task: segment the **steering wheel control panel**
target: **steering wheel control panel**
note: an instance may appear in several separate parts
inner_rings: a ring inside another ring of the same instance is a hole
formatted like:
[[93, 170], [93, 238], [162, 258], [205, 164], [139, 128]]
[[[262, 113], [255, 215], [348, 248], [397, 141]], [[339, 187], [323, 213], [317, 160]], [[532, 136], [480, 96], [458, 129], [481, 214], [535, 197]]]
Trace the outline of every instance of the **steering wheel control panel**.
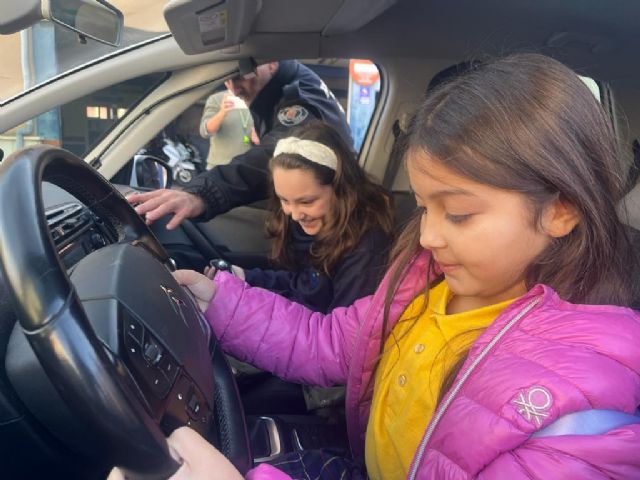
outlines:
[[62, 261], [66, 268], [70, 268], [87, 255], [92, 252], [107, 245], [115, 242], [115, 238], [98, 217], [80, 203], [71, 203], [48, 209], [45, 214], [50, 233]]
[[164, 433], [168, 435], [176, 428], [187, 425], [204, 434], [208, 428], [211, 418], [211, 412], [203, 394], [170, 353], [155, 336], [138, 321], [134, 317], [127, 309], [123, 307], [121, 334], [124, 350], [122, 357], [146, 399], [153, 412], [164, 412], [158, 420]]

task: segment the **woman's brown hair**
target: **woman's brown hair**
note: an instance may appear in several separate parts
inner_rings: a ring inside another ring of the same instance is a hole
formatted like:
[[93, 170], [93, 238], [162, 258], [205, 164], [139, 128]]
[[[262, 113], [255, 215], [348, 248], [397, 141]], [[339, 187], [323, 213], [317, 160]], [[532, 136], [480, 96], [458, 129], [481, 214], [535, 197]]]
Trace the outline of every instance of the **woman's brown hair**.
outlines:
[[[616, 207], [624, 191], [624, 180], [611, 121], [589, 89], [571, 69], [548, 57], [536, 54], [515, 54], [501, 59], [477, 65], [469, 71], [437, 88], [427, 96], [412, 123], [406, 145], [405, 162], [419, 162], [417, 152], [424, 152], [458, 174], [484, 184], [523, 194], [531, 206], [533, 225], [540, 229], [540, 217], [545, 207], [559, 197], [574, 207], [579, 216], [579, 223], [568, 235], [556, 239], [523, 271], [527, 289], [538, 283], [549, 285], [565, 300], [579, 303], [632, 305], [636, 291], [630, 275], [636, 267], [625, 228], [618, 218]], [[389, 310], [395, 291], [411, 261], [419, 251], [420, 219], [418, 214], [408, 225], [399, 238], [392, 253], [393, 265], [385, 303], [381, 352], [389, 332]], [[455, 368], [444, 382], [450, 384], [457, 372]], [[426, 280], [425, 295], [431, 285]]]
[[[313, 121], [291, 132], [291, 136], [301, 139], [315, 141], [327, 146], [335, 153], [338, 160], [336, 170], [314, 162], [296, 154], [281, 154], [271, 159], [269, 168], [298, 169], [310, 170], [321, 185], [330, 185], [333, 191], [332, 210], [323, 229], [315, 236], [311, 251], [312, 263], [314, 267], [329, 274], [340, 258], [357, 246], [363, 235], [373, 228], [379, 228], [387, 235], [391, 234], [393, 226], [393, 207], [392, 200], [387, 191], [369, 179], [357, 162], [355, 154], [352, 150], [332, 127], [320, 121]], [[271, 257], [275, 262], [284, 267], [294, 268], [289, 242], [291, 221], [281, 208], [280, 202], [273, 191], [271, 198], [271, 212], [267, 220], [266, 233], [273, 239]]]

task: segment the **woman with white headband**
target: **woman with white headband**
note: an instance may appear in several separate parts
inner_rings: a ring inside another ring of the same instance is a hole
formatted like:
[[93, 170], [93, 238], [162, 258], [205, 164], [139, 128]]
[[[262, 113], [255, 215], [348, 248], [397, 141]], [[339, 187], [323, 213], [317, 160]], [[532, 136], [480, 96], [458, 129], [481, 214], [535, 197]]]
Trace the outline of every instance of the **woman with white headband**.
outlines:
[[[326, 313], [337, 307], [346, 306], [374, 292], [385, 270], [392, 227], [392, 202], [385, 190], [371, 181], [358, 164], [354, 154], [334, 129], [321, 122], [313, 122], [291, 132], [293, 136], [281, 139], [276, 146], [270, 164], [272, 183], [271, 211], [266, 224], [267, 235], [273, 239], [271, 257], [278, 269], [270, 270], [257, 269], [244, 270], [234, 265], [231, 271], [252, 286], [267, 289], [316, 311]], [[283, 381], [269, 375], [253, 375], [255, 368], [230, 358], [232, 365], [244, 374], [238, 381], [246, 411], [255, 414], [287, 412], [295, 406], [301, 412], [344, 404], [344, 387], [320, 388], [285, 385]], [[274, 389], [286, 393], [287, 402], [282, 402], [281, 397], [264, 394]]]
[[383, 188], [373, 183], [359, 166], [354, 154], [331, 127], [321, 122], [315, 122], [300, 128], [293, 136], [282, 139], [277, 144], [270, 165], [273, 182], [271, 213], [267, 221], [267, 234], [273, 239], [271, 257], [278, 270], [253, 269], [244, 271], [234, 266], [233, 271], [251, 285], [274, 291], [315, 311], [327, 312], [336, 307], [349, 305], [357, 299], [373, 293], [384, 271], [392, 227], [392, 206], [390, 197]]

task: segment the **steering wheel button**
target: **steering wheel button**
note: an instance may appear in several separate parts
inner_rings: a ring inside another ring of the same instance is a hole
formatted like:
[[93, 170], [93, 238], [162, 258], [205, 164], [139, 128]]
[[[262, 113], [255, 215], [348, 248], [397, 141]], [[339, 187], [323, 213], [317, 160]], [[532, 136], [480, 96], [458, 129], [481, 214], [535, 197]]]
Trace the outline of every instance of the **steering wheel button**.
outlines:
[[152, 339], [149, 338], [146, 343], [144, 347], [144, 357], [148, 364], [152, 366], [156, 365], [161, 361], [163, 354], [162, 348]]
[[162, 399], [166, 396], [170, 389], [170, 385], [164, 377], [163, 375], [158, 372], [158, 373], [149, 376], [150, 383], [151, 383], [150, 387], [153, 392], [157, 397]]
[[141, 350], [140, 344], [138, 342], [136, 338], [128, 334], [124, 334], [124, 344], [126, 349], [129, 353], [134, 355], [138, 355]]
[[142, 345], [143, 341], [144, 329], [136, 320], [132, 318], [129, 314], [125, 313], [124, 318], [124, 329], [127, 335], [131, 336], [138, 344]]
[[191, 417], [197, 419], [201, 408], [197, 398], [196, 394], [192, 394], [190, 399], [187, 405], [188, 411]]
[[161, 360], [158, 366], [160, 370], [165, 376], [170, 384], [173, 384], [176, 378], [179, 369], [176, 363], [170, 355], [165, 354]]

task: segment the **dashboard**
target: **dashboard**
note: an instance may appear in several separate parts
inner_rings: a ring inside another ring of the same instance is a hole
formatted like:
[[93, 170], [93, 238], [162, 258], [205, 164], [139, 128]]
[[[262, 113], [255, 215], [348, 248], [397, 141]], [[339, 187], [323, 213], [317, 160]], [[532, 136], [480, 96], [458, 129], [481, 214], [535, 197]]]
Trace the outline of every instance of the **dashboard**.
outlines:
[[[64, 266], [69, 270], [87, 255], [107, 245], [117, 243], [118, 236], [111, 226], [105, 223], [88, 208], [71, 194], [55, 185], [44, 182], [42, 191], [45, 214], [51, 235]], [[151, 230], [169, 253], [178, 267], [202, 271], [207, 263], [205, 259], [222, 257], [212, 249], [211, 243], [198, 228], [185, 221], [179, 228], [171, 230], [165, 228], [169, 218], [169, 215], [151, 224]], [[125, 196], [135, 191], [131, 186], [112, 185]], [[236, 264], [243, 264], [234, 258], [230, 258]]]
[[72, 202], [44, 210], [50, 233], [64, 266], [68, 269], [72, 267], [88, 254], [105, 246], [116, 242], [115, 234], [92, 212], [86, 207], [80, 203]]
[[[45, 215], [51, 236], [63, 265], [69, 269], [90, 253], [103, 247], [117, 242], [117, 234], [112, 227], [106, 224], [86, 206], [71, 194], [59, 187], [50, 183], [43, 182], [42, 189], [42, 197], [45, 211]], [[122, 187], [122, 193], [125, 194], [132, 190], [128, 187]]]

